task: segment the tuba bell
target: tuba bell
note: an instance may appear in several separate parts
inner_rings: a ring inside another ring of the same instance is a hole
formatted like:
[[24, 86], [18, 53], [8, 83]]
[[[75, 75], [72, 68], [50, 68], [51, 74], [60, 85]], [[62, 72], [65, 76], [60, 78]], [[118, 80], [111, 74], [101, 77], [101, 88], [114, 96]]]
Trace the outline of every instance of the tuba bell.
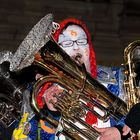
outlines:
[[[61, 114], [61, 124], [63, 128], [62, 133], [70, 138], [74, 140], [81, 140], [85, 139], [92, 140], [96, 140], [99, 134], [95, 129], [84, 121], [85, 116], [87, 111], [88, 111], [97, 116], [100, 120], [107, 121], [111, 116], [117, 121], [121, 119], [127, 112], [127, 107], [125, 102], [110, 92], [101, 84], [88, 73], [83, 65], [77, 64], [70, 56], [66, 54], [54, 40], [52, 37], [50, 39], [35, 57], [34, 63], [33, 64], [41, 68], [46, 71], [50, 75], [41, 77], [34, 85], [32, 95], [32, 105], [35, 110], [40, 117], [50, 123], [53, 127], [57, 128], [59, 122], [53, 119], [50, 115], [45, 113], [38, 105], [37, 100], [38, 93], [41, 87], [47, 82], [56, 83], [61, 86], [65, 90], [58, 97], [56, 94], [57, 104], [52, 102], [54, 106]], [[104, 113], [101, 115], [93, 109], [93, 106], [98, 108]], [[87, 103], [90, 103], [92, 107], [88, 107]], [[82, 129], [78, 124], [82, 125]]]

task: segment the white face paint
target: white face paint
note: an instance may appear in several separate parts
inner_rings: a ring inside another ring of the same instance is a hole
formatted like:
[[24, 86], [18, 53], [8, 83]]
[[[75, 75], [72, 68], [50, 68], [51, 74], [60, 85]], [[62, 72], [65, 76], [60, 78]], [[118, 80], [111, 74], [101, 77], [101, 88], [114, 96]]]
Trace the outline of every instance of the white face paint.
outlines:
[[69, 25], [60, 35], [58, 39], [58, 44], [60, 44], [61, 48], [70, 56], [73, 58], [75, 58], [79, 53], [81, 56], [81, 60], [85, 65], [86, 68], [88, 72], [90, 72], [90, 68], [89, 53], [90, 55], [89, 45], [87, 41], [87, 36], [83, 29], [80, 26], [76, 25]]

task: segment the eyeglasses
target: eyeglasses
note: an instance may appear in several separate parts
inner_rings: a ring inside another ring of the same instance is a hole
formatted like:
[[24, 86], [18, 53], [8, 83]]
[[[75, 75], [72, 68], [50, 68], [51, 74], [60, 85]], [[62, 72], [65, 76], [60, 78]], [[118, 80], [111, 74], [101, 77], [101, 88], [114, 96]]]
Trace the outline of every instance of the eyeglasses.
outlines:
[[87, 44], [87, 39], [79, 39], [74, 41], [72, 40], [67, 40], [60, 43], [58, 44], [61, 45], [63, 47], [70, 47], [74, 45], [75, 42], [78, 46], [85, 45]]

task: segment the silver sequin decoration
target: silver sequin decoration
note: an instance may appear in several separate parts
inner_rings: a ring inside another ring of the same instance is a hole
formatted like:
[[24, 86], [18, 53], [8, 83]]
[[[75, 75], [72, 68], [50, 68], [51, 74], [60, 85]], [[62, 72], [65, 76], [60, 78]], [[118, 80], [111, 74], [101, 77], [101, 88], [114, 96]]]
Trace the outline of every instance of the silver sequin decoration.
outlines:
[[40, 49], [42, 47], [49, 41], [49, 36], [50, 38], [53, 28], [53, 23], [52, 25], [53, 18], [52, 14], [48, 14], [40, 20], [32, 29], [26, 37], [22, 42], [13, 56], [10, 62], [10, 70], [12, 71], [16, 71], [24, 68], [30, 65], [31, 65], [34, 60], [34, 56]]
[[8, 51], [4, 51], [0, 52], [0, 64], [1, 64], [5, 61], [9, 61], [10, 62], [13, 56], [12, 52]]

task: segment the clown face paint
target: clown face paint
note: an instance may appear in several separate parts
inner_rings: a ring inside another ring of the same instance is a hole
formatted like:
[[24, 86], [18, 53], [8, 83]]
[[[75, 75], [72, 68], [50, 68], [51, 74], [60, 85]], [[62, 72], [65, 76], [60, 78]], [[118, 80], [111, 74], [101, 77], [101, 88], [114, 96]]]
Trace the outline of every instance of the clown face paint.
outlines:
[[90, 72], [90, 68], [89, 53], [90, 55], [89, 45], [87, 41], [87, 36], [83, 29], [80, 26], [76, 25], [70, 25], [64, 30], [63, 30], [58, 39], [58, 43], [63, 50], [76, 61], [75, 59], [77, 58], [79, 61], [79, 58], [81, 62], [84, 63], [87, 71]]

